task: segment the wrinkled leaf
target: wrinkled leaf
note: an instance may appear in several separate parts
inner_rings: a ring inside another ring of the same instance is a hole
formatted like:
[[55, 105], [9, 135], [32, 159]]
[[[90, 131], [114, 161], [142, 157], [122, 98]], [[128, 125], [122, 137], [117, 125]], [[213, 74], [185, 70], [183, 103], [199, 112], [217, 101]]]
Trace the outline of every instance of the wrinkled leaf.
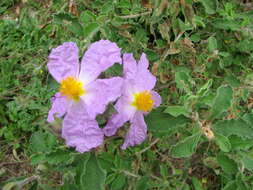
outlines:
[[212, 14], [216, 13], [218, 3], [217, 0], [200, 0], [200, 1], [203, 5], [205, 9], [205, 12], [208, 14]]
[[171, 152], [172, 156], [177, 158], [184, 157], [188, 157], [192, 155], [195, 151], [197, 145], [200, 139], [201, 135], [201, 133], [197, 133], [191, 136], [187, 137], [184, 139], [178, 142], [176, 145], [172, 146]]
[[215, 134], [215, 141], [222, 151], [227, 152], [229, 152], [231, 149], [231, 145], [227, 137], [224, 136], [220, 134]]
[[233, 95], [233, 91], [231, 87], [229, 86], [220, 86], [217, 91], [217, 93], [213, 103], [211, 111], [211, 115], [210, 118], [213, 119], [217, 117], [228, 109], [231, 105], [231, 103]]
[[103, 190], [105, 187], [105, 185], [106, 171], [102, 169], [98, 160], [95, 155], [96, 154], [91, 154], [84, 167], [85, 167], [83, 170], [83, 174], [82, 174], [80, 179], [81, 181], [81, 190]]
[[178, 127], [185, 124], [190, 120], [183, 116], [175, 117], [171, 116], [170, 114], [164, 113], [164, 108], [161, 107], [154, 110], [145, 117], [145, 120], [147, 124], [149, 130], [155, 134], [153, 135], [163, 136], [169, 134], [173, 131]]
[[221, 134], [225, 136], [236, 135], [243, 138], [248, 138], [252, 139], [253, 137], [253, 128], [250, 127], [246, 122], [241, 119], [232, 119], [230, 120], [226, 120], [217, 122], [213, 127], [213, 128], [216, 132]]
[[186, 109], [182, 106], [168, 106], [165, 110], [165, 111], [163, 112], [168, 113], [173, 116], [176, 117], [180, 116], [178, 115], [183, 115], [187, 117], [188, 115], [188, 113]]
[[225, 173], [229, 174], [232, 175], [230, 174], [234, 174], [238, 171], [236, 162], [235, 161], [231, 159], [227, 156], [223, 154], [219, 154], [217, 157], [217, 160], [219, 164]]
[[55, 136], [51, 134], [52, 133], [38, 131], [33, 134], [30, 140], [30, 147], [32, 151], [37, 152], [50, 152], [56, 144], [56, 140]]

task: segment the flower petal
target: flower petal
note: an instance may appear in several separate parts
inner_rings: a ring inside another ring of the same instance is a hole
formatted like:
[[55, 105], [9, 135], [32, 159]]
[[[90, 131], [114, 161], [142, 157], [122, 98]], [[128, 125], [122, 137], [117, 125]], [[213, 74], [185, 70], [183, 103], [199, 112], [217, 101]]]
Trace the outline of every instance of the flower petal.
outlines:
[[120, 52], [121, 50], [116, 44], [111, 42], [107, 40], [101, 40], [99, 41], [91, 44], [87, 51], [85, 53], [81, 62], [81, 69], [79, 78], [86, 84], [96, 79], [100, 74], [100, 73], [104, 71], [110, 67], [115, 63], [120, 63], [120, 65], [122, 61]]
[[60, 118], [61, 117], [66, 113], [69, 107], [70, 103], [63, 95], [62, 97], [60, 93], [56, 93], [54, 97], [52, 99], [52, 106], [50, 110], [49, 111], [47, 121], [51, 123], [52, 122], [54, 121], [54, 115]]
[[115, 106], [115, 110], [116, 109], [118, 113], [114, 114], [109, 120], [106, 125], [103, 129], [105, 135], [107, 136], [111, 136], [115, 134], [119, 128], [123, 126], [123, 124], [131, 119], [136, 111], [135, 107], [131, 106], [129, 102], [126, 97], [121, 97], [117, 102]]
[[145, 53], [142, 53], [142, 54], [138, 63], [138, 69], [142, 69], [143, 70], [148, 69], [149, 63], [147, 57]]
[[138, 71], [136, 75], [136, 78], [137, 88], [142, 91], [146, 90], [150, 90], [154, 88], [156, 82], [156, 78], [148, 69], [148, 61], [145, 54], [143, 53], [138, 63]]
[[137, 145], [141, 143], [146, 139], [147, 133], [147, 128], [146, 124], [144, 120], [143, 114], [140, 112], [136, 112], [132, 120], [131, 121], [131, 125], [129, 130], [125, 138], [124, 144], [123, 144], [121, 148], [124, 149], [125, 149], [129, 146], [132, 146]]
[[123, 79], [120, 77], [112, 77], [114, 78], [106, 79], [99, 79], [92, 82], [85, 88], [87, 92], [82, 98], [85, 103], [87, 107], [87, 110], [91, 118], [95, 118], [97, 114], [102, 114], [105, 110], [108, 103], [114, 101], [121, 95]]
[[128, 79], [132, 79], [136, 77], [137, 67], [137, 63], [133, 56], [133, 54], [129, 54], [127, 53], [123, 55], [123, 64], [124, 62], [123, 66], [124, 78]]
[[123, 126], [124, 123], [128, 121], [128, 118], [125, 117], [121, 114], [114, 114], [107, 123], [105, 127], [103, 129], [104, 134], [107, 136], [111, 136], [115, 135], [115, 134], [119, 128]]
[[83, 102], [79, 101], [78, 103], [73, 104], [63, 121], [62, 136], [66, 141], [67, 146], [73, 147], [77, 147], [76, 148], [77, 151], [82, 153], [88, 151], [89, 151], [93, 148], [100, 146], [103, 142], [103, 134], [102, 129], [100, 129], [95, 119], [91, 119], [88, 115], [87, 111]]
[[154, 107], [159, 107], [161, 103], [161, 97], [157, 92], [153, 91], [151, 91], [152, 96], [154, 101]]
[[55, 79], [55, 80], [59, 82], [63, 79], [69, 76], [77, 76], [79, 69], [78, 46], [73, 42], [66, 42], [56, 48], [52, 49], [48, 59], [49, 59], [47, 66], [50, 73]]

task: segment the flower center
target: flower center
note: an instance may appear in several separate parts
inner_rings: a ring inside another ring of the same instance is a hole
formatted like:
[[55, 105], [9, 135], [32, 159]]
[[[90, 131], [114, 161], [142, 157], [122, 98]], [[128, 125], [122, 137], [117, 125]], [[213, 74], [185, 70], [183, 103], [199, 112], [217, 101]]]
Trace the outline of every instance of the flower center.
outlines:
[[74, 77], [71, 77], [71, 76], [62, 80], [60, 84], [60, 90], [59, 90], [62, 95], [65, 96], [70, 99], [77, 101], [79, 100], [80, 96], [84, 94], [85, 93], [85, 89], [83, 87], [83, 83]]
[[153, 108], [154, 104], [154, 99], [153, 101], [152, 96], [150, 92], [148, 91], [144, 91], [139, 93], [134, 94], [134, 102], [133, 100], [132, 105], [136, 107], [137, 109], [138, 110], [146, 112], [150, 111]]

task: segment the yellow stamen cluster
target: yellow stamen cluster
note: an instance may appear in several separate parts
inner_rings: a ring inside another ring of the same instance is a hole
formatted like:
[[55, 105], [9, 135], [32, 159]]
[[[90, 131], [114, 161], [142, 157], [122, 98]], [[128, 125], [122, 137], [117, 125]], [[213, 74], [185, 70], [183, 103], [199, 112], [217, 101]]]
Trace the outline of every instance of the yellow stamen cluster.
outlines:
[[85, 93], [85, 89], [83, 87], [83, 83], [74, 77], [71, 77], [71, 76], [62, 80], [60, 84], [60, 90], [59, 90], [62, 95], [65, 96], [70, 99], [77, 101], [81, 98], [79, 97]]
[[152, 107], [153, 109], [154, 103], [154, 99], [153, 101], [152, 96], [150, 92], [148, 91], [142, 91], [144, 92], [136, 93], [134, 96], [134, 102], [133, 100], [132, 105], [136, 107], [137, 109], [138, 110], [146, 112], [151, 111]]

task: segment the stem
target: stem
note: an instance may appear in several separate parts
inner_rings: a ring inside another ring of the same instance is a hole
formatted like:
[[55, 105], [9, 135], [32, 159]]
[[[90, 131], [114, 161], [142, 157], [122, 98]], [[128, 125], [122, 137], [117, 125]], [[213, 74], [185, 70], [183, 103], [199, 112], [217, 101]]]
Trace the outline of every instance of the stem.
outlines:
[[143, 13], [129, 15], [121, 16], [118, 16], [123, 19], [127, 19], [136, 18], [142, 16], [148, 15], [152, 13], [151, 9], [150, 11], [145, 12]]

